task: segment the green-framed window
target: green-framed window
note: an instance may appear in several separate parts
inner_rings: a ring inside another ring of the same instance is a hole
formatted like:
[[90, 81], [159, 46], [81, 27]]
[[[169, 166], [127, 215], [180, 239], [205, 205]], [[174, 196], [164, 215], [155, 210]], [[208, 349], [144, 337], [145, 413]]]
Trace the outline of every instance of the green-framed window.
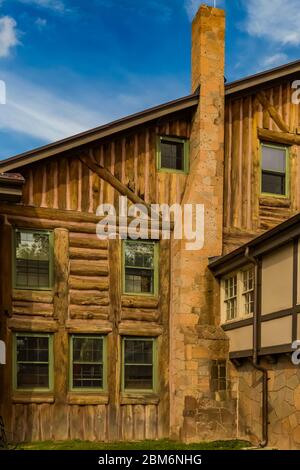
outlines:
[[53, 388], [53, 334], [27, 333], [15, 333], [13, 339], [13, 384], [14, 390], [29, 391], [51, 391]]
[[189, 140], [175, 137], [163, 136], [157, 136], [157, 168], [159, 171], [184, 173], [188, 173], [189, 169]]
[[283, 197], [287, 197], [289, 194], [289, 148], [286, 146], [261, 143], [261, 193], [265, 195], [269, 195]]
[[107, 363], [106, 354], [106, 337], [98, 335], [72, 335], [70, 338], [70, 387], [72, 391], [93, 391], [95, 390], [102, 391], [106, 389], [106, 367]]
[[18, 289], [31, 289], [46, 290], [52, 288], [53, 280], [53, 233], [48, 231], [17, 229], [14, 232], [13, 255], [13, 265], [14, 287]]
[[122, 390], [125, 392], [135, 392], [139, 391], [144, 392], [156, 392], [157, 372], [157, 342], [156, 338], [142, 337], [122, 337]]
[[123, 293], [128, 294], [153, 295], [157, 295], [158, 291], [158, 243], [153, 241], [127, 240], [123, 240], [123, 261], [122, 265], [123, 277]]

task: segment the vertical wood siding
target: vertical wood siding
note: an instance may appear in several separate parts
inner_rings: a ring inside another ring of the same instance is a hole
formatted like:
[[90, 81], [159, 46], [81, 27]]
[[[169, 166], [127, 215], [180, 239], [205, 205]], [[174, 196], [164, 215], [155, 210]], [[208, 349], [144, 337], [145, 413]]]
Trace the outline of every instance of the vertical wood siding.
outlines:
[[[224, 198], [224, 240], [225, 244], [224, 251], [228, 252], [262, 231], [267, 230], [282, 222], [300, 210], [299, 185], [300, 176], [299, 155], [299, 146], [291, 146], [290, 151], [290, 198], [285, 200], [274, 197], [260, 197], [260, 143], [256, 135], [258, 127], [280, 132], [278, 127], [262, 107], [254, 94], [235, 98], [228, 97], [226, 103], [225, 126]], [[300, 128], [300, 107], [292, 103], [291, 82], [284, 82], [264, 91], [267, 98], [280, 114], [293, 132]]]
[[[165, 122], [155, 126], [140, 129], [134, 133], [119, 136], [94, 146], [93, 151], [96, 160], [103, 165], [124, 184], [148, 203], [171, 203], [180, 202], [185, 187], [186, 175], [165, 173], [156, 171], [156, 135], [169, 135], [189, 138], [190, 132], [189, 118], [179, 118], [169, 122]], [[74, 210], [93, 214], [100, 203], [118, 203], [118, 193], [106, 182], [102, 180], [79, 161], [78, 154], [65, 156], [58, 156], [46, 161], [42, 161], [20, 170], [26, 179], [23, 196], [24, 204], [39, 207]]]

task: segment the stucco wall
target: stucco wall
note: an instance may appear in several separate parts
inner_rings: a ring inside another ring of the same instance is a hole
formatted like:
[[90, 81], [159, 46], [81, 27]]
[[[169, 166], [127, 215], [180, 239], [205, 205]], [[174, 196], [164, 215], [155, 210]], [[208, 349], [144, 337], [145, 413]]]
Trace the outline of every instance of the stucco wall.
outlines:
[[293, 247], [291, 243], [277, 250], [268, 255], [264, 256], [262, 264], [262, 315], [285, 309], [292, 307], [292, 295], [293, 251]]

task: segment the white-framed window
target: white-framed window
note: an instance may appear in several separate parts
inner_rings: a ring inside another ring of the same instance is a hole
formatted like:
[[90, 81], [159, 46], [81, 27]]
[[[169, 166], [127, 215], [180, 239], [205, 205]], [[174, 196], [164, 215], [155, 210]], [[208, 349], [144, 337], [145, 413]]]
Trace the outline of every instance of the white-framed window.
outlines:
[[252, 268], [248, 268], [242, 272], [243, 278], [243, 311], [244, 315], [249, 315], [253, 314], [254, 308], [254, 269]]
[[224, 300], [226, 312], [226, 321], [232, 320], [236, 318], [237, 314], [237, 274], [234, 274], [233, 276], [226, 278], [224, 283], [225, 285], [225, 296]]
[[254, 269], [252, 266], [248, 267], [242, 269], [231, 273], [223, 278], [221, 282], [222, 295], [221, 296], [221, 303], [222, 321], [223, 323], [243, 319], [249, 317], [253, 314], [254, 306]]

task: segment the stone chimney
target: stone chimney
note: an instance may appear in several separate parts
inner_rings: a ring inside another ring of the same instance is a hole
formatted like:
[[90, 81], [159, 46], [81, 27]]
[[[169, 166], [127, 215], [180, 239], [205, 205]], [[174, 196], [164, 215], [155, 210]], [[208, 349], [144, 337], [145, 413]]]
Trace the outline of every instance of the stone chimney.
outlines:
[[222, 255], [223, 211], [224, 120], [224, 97], [225, 15], [223, 10], [202, 5], [195, 17], [192, 26], [192, 93], [200, 87], [200, 99], [192, 124], [190, 147], [190, 171], [182, 204], [203, 204], [205, 211], [204, 234], [204, 247], [197, 251], [187, 251], [185, 240], [179, 242], [174, 239], [172, 245], [172, 293], [170, 337], [170, 404], [171, 437], [181, 437], [187, 440], [199, 440], [198, 426], [195, 418], [201, 397], [210, 398], [210, 367], [214, 360], [227, 358], [228, 342], [224, 333], [216, 324], [213, 313], [213, 279], [208, 269], [209, 257]]

